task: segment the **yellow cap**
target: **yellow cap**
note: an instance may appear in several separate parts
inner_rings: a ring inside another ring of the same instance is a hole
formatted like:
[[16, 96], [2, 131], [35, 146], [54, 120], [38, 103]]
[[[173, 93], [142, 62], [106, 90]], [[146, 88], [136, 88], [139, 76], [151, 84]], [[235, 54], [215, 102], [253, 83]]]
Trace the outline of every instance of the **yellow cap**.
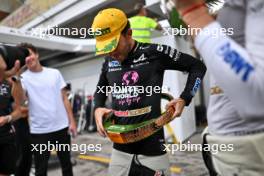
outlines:
[[96, 47], [96, 55], [105, 54], [109, 53], [115, 50], [118, 44], [121, 32], [125, 27], [127, 24], [128, 20], [124, 12], [118, 9], [114, 8], [109, 8], [104, 10], [100, 11], [94, 19], [92, 26], [94, 33], [95, 31]]

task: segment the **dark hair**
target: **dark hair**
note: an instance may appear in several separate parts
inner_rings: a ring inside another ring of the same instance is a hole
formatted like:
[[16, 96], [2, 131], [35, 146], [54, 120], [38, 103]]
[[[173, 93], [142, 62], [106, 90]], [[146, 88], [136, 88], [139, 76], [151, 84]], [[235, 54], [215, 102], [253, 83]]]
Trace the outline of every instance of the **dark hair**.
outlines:
[[121, 32], [121, 34], [126, 34], [127, 32], [130, 28], [130, 23], [128, 19], [126, 26], [125, 27]]
[[137, 15], [141, 10], [142, 9], [144, 8], [144, 4], [142, 3], [137, 3], [136, 5], [135, 3], [134, 10]]
[[67, 83], [65, 87], [65, 90], [70, 91], [73, 89], [71, 88], [71, 86], [72, 88], [71, 83]]
[[36, 54], [38, 54], [38, 52], [37, 48], [33, 45], [29, 43], [21, 43], [18, 45], [17, 46], [24, 48], [30, 49], [31, 50]]

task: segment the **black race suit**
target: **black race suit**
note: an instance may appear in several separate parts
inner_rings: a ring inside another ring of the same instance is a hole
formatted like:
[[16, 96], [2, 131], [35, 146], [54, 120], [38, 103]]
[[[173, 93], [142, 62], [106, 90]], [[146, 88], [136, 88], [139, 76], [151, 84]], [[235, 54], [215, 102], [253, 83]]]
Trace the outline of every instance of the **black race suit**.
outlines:
[[[116, 123], [119, 124], [134, 124], [158, 117], [161, 113], [160, 106], [161, 108], [161, 93], [152, 92], [150, 95], [150, 87], [154, 88], [156, 86], [162, 87], [164, 71], [167, 70], [176, 70], [189, 73], [186, 85], [180, 97], [185, 100], [187, 106], [189, 105], [194, 95], [197, 90], [206, 71], [205, 65], [199, 60], [189, 55], [182, 53], [177, 50], [165, 45], [136, 43], [134, 47], [123, 62], [120, 63], [112, 58], [106, 57], [102, 67], [102, 70], [95, 94], [95, 109], [98, 107], [105, 107], [106, 93], [106, 89], [110, 90], [108, 86], [123, 88], [123, 90], [119, 91], [121, 89], [116, 88], [117, 91], [111, 93], [112, 101], [112, 110], [122, 111], [138, 109], [150, 106], [151, 108], [151, 112], [141, 115], [132, 117], [118, 117]], [[150, 156], [161, 155], [165, 153], [163, 143], [164, 145], [164, 134], [163, 130], [161, 130], [151, 136], [138, 142], [127, 144], [114, 144], [114, 148], [121, 151], [132, 154], [141, 154]], [[132, 86], [140, 88], [138, 89], [129, 89], [125, 90], [124, 86]], [[146, 89], [142, 94], [142, 86]]]

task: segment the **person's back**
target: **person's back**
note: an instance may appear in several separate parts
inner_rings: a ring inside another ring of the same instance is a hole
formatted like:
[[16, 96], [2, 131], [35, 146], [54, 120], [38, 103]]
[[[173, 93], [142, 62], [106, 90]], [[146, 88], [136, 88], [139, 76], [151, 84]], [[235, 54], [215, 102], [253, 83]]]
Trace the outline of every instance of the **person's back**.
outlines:
[[147, 11], [142, 3], [137, 3], [134, 8], [135, 12], [136, 10], [136, 15], [130, 18], [129, 19], [130, 24], [132, 31], [133, 29], [132, 35], [133, 39], [137, 40], [139, 42], [146, 43], [150, 43], [151, 41], [152, 30], [156, 29], [160, 30], [161, 29], [160, 25], [153, 19], [146, 16], [148, 15]]
[[153, 30], [157, 27], [158, 23], [154, 20], [148, 17], [142, 16], [134, 16], [129, 19], [131, 25], [132, 31], [133, 29], [132, 37], [136, 40], [143, 43], [149, 43], [151, 42], [151, 38], [152, 30]]

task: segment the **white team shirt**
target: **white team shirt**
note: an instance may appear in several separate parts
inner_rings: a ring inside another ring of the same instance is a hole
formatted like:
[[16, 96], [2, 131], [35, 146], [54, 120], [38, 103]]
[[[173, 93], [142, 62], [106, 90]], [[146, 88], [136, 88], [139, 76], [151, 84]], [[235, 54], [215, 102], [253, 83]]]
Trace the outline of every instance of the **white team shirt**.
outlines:
[[68, 127], [69, 122], [66, 110], [63, 102], [61, 90], [66, 86], [66, 84], [61, 74], [58, 70], [50, 68], [44, 67], [41, 72], [32, 72], [28, 70], [22, 74], [22, 84], [23, 88], [26, 92], [29, 100], [29, 107], [30, 129], [31, 134], [40, 134], [54, 132], [62, 129]]
[[[264, 130], [264, 59], [263, 54], [264, 48], [263, 17], [264, 11], [263, 0], [247, 1], [247, 22], [245, 25], [245, 35], [246, 43], [244, 48], [229, 37], [224, 34], [216, 34], [212, 31], [221, 31], [221, 26], [218, 22], [214, 22], [205, 27], [195, 40], [195, 45], [204, 59], [209, 70], [212, 75], [211, 87], [219, 86], [223, 89], [224, 94], [215, 95], [211, 96], [208, 111], [208, 117], [209, 131], [214, 134], [227, 134], [239, 131], [245, 131]], [[253, 27], [252, 23], [258, 24], [258, 27]]]

